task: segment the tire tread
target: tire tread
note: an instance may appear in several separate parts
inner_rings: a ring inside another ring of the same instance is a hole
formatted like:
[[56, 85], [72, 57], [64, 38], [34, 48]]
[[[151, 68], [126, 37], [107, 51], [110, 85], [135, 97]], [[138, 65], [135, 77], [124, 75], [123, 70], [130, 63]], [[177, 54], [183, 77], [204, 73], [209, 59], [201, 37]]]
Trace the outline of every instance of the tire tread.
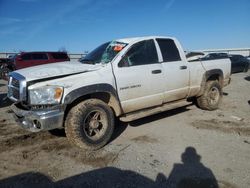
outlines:
[[[102, 101], [98, 99], [89, 99], [87, 100], [82, 102], [73, 107], [69, 112], [66, 119], [65, 124], [65, 132], [68, 139], [70, 143], [79, 147], [86, 150], [97, 150], [107, 144], [111, 137], [114, 129], [114, 116], [113, 112], [109, 106], [105, 103]], [[109, 119], [110, 117], [108, 128], [108, 132], [100, 143], [96, 144], [92, 144], [83, 139], [81, 135], [81, 130], [80, 132], [81, 127], [77, 122], [79, 117], [87, 108], [91, 108], [95, 106], [98, 106], [104, 108], [108, 113], [107, 115]]]

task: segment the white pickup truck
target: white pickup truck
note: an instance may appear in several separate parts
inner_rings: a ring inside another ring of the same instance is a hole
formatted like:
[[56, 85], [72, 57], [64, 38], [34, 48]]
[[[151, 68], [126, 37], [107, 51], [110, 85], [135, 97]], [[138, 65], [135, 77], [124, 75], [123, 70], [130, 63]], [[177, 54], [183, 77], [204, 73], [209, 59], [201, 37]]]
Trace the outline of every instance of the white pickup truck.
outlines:
[[11, 107], [17, 122], [24, 128], [34, 132], [44, 130], [51, 130], [59, 128], [65, 128], [67, 138], [73, 143], [82, 148], [94, 150], [104, 146], [111, 139], [115, 124], [115, 118], [117, 117], [122, 121], [131, 121], [146, 116], [182, 106], [188, 103], [191, 99], [195, 99], [200, 109], [213, 110], [217, 109], [222, 97], [222, 88], [230, 83], [231, 61], [227, 59], [187, 62], [185, 54], [180, 44], [175, 38], [156, 36], [149, 37], [129, 38], [115, 40], [102, 44], [78, 62], [68, 62], [49, 64], [23, 69], [10, 73], [10, 77], [8, 83], [8, 97], [15, 102]]

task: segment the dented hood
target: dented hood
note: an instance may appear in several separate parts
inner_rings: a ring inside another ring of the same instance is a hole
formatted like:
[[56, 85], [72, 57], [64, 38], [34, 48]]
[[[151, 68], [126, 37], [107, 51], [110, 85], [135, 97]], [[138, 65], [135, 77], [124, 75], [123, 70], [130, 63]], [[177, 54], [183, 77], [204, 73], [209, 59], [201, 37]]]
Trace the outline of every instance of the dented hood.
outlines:
[[61, 76], [65, 76], [74, 74], [92, 71], [100, 69], [103, 66], [100, 64], [93, 65], [87, 64], [83, 64], [77, 61], [65, 61], [67, 62], [54, 63], [36, 66], [22, 69], [15, 71], [15, 72], [20, 74], [24, 76], [26, 79], [26, 81], [30, 81], [34, 80], [43, 79]]

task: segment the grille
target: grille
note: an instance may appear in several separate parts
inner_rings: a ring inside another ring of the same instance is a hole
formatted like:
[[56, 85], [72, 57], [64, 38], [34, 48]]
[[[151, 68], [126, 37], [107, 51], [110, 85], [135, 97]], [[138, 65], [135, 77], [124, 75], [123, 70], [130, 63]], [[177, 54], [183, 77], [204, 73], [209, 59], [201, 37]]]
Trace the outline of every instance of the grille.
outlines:
[[10, 76], [8, 86], [8, 96], [11, 100], [16, 102], [19, 101], [24, 101], [26, 98], [26, 83], [25, 78], [21, 75], [17, 73], [14, 72], [10, 74]]
[[19, 80], [15, 79], [17, 78], [12, 77], [12, 82], [11, 83], [14, 87], [19, 88], [20, 86]]
[[18, 89], [12, 87], [10, 88], [9, 89], [9, 96], [13, 98], [13, 99], [18, 101], [20, 98], [20, 94]]

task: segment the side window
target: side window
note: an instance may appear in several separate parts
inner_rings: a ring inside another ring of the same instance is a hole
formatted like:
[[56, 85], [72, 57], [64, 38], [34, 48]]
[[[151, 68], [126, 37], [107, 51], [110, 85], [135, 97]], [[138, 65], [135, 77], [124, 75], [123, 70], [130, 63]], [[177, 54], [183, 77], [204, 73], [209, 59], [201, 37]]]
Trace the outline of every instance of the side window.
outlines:
[[134, 66], [143, 65], [149, 64], [158, 63], [158, 57], [155, 45], [153, 40], [145, 40], [147, 41], [142, 41], [135, 44], [130, 48], [124, 57], [118, 65], [120, 67]]
[[31, 60], [31, 54], [24, 54], [21, 56], [22, 60]]
[[68, 55], [64, 53], [53, 53], [51, 54], [54, 59], [68, 59]]
[[179, 51], [176, 46], [174, 41], [170, 39], [156, 39], [158, 43], [161, 50], [162, 56], [163, 56], [163, 60], [164, 62], [179, 61], [181, 60], [180, 56]]
[[38, 53], [36, 54], [32, 54], [32, 58], [35, 60], [47, 60], [48, 58], [46, 54], [44, 53], [40, 53], [42, 54]]

